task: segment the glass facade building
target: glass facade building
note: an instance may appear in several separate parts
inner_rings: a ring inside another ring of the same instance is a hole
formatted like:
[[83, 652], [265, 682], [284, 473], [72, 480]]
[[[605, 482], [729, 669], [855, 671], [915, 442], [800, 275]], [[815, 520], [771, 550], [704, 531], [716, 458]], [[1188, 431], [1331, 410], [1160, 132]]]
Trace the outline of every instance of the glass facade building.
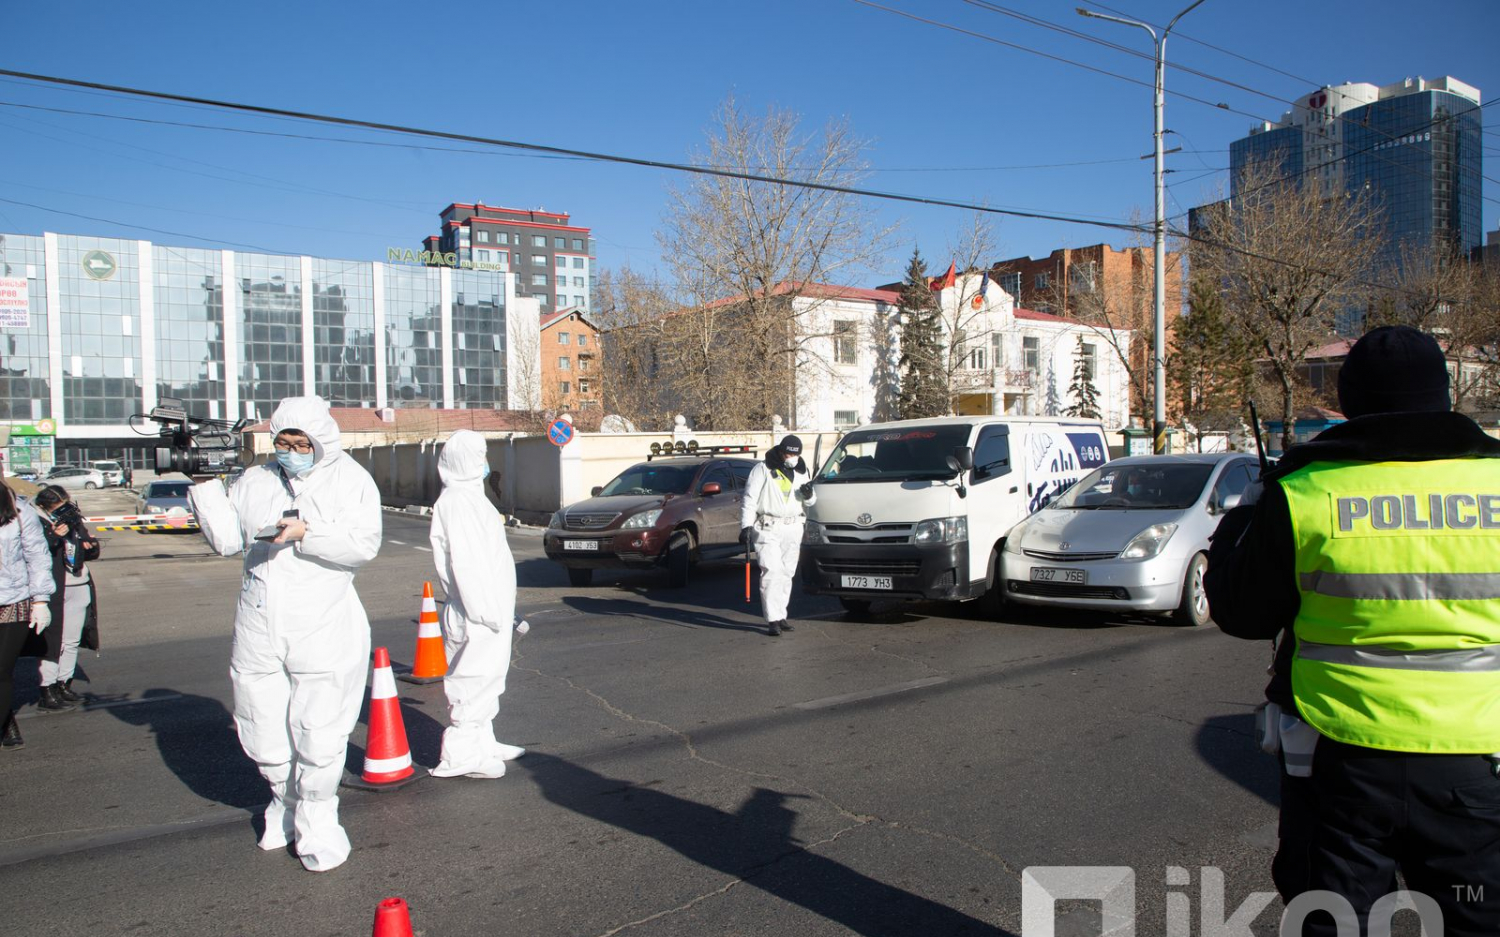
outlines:
[[0, 322], [0, 424], [31, 424], [49, 419], [56, 428], [59, 462], [108, 457], [155, 444], [132, 429], [131, 417], [150, 411], [163, 396], [181, 398], [192, 415], [220, 419], [265, 419], [284, 397], [317, 394], [336, 407], [507, 408], [515, 393], [511, 382], [539, 365], [511, 360], [517, 334], [537, 334], [539, 314], [536, 300], [516, 300], [511, 273], [168, 246], [145, 241], [46, 233], [40, 236], [0, 234], [0, 277], [25, 278], [28, 302]]

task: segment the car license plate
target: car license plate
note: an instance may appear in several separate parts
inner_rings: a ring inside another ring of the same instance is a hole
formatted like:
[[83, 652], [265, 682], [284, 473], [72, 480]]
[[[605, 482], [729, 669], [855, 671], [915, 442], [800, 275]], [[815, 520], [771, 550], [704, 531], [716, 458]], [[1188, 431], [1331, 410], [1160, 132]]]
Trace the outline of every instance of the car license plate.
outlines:
[[592, 540], [565, 540], [563, 543], [564, 549], [568, 551], [599, 551], [599, 542]]
[[848, 589], [893, 590], [893, 582], [892, 577], [880, 576], [845, 575], [841, 577], [841, 587]]
[[1035, 582], [1056, 582], [1068, 584], [1085, 585], [1087, 581], [1086, 571], [1078, 569], [1034, 568], [1031, 571], [1031, 580]]

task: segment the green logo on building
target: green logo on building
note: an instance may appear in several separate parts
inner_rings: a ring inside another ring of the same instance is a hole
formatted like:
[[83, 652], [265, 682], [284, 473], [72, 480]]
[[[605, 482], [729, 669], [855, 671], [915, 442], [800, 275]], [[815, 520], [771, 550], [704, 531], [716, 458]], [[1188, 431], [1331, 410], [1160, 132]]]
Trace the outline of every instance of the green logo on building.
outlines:
[[107, 280], [113, 277], [117, 269], [116, 260], [108, 253], [101, 250], [93, 250], [84, 254], [81, 260], [81, 264], [87, 275], [96, 280]]

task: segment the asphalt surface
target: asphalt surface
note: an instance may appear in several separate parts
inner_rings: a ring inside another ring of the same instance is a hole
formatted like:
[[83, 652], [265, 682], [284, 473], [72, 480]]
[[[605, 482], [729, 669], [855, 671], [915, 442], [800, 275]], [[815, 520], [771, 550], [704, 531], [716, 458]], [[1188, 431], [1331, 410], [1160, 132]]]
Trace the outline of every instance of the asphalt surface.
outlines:
[[[1270, 885], [1277, 780], [1274, 762], [1254, 749], [1251, 711], [1260, 698], [1269, 648], [1154, 620], [1008, 610], [1001, 622], [982, 620], [967, 606], [891, 606], [868, 621], [849, 620], [832, 601], [793, 594], [794, 633], [771, 639], [744, 598], [742, 565], [700, 566], [687, 589], [669, 590], [664, 573], [605, 573], [578, 590], [542, 554], [539, 530], [511, 534], [530, 634], [519, 639], [496, 731], [529, 751], [502, 780], [424, 779], [395, 793], [344, 792], [342, 816], [355, 848], [348, 864], [328, 874], [306, 873], [292, 854], [255, 848], [265, 787], [233, 735], [227, 663], [240, 560], [214, 557], [196, 533], [104, 533], [104, 557], [92, 566], [100, 590], [103, 655], [83, 654], [88, 706], [68, 714], [37, 713], [35, 661], [18, 666], [24, 749], [0, 754], [0, 880], [5, 934], [366, 935], [379, 899], [404, 896], [420, 934], [635, 935], [764, 934], [1021, 934], [1021, 870], [1033, 865], [1131, 866], [1137, 873], [1138, 934], [1164, 933], [1168, 867], [1187, 868], [1195, 934], [1203, 866], [1224, 871], [1227, 913]], [[411, 660], [421, 583], [434, 577], [425, 518], [387, 512], [382, 553], [356, 580], [375, 633], [400, 667]], [[434, 766], [446, 713], [441, 687], [398, 684], [414, 760]], [[1098, 902], [1060, 901], [1058, 935], [1098, 934]], [[89, 493], [85, 513], [129, 512], [124, 493]], [[1255, 933], [1274, 933], [1281, 905], [1273, 899], [1256, 919]], [[350, 743], [349, 768], [362, 765], [363, 722]]]

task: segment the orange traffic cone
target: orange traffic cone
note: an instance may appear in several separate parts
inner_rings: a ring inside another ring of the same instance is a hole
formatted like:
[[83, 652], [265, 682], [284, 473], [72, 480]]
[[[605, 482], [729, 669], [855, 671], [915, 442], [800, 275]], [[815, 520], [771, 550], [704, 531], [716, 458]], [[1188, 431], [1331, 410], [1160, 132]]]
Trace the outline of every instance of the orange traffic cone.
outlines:
[[413, 933], [408, 906], [402, 898], [392, 897], [381, 900], [376, 909], [372, 937], [413, 937]]
[[344, 784], [349, 787], [374, 791], [395, 790], [416, 778], [400, 708], [398, 697], [387, 648], [379, 647], [374, 650], [374, 669], [371, 686], [366, 753], [363, 772], [359, 779], [346, 778]]
[[442, 636], [438, 621], [438, 616], [430, 582], [424, 582], [414, 663], [411, 672], [402, 674], [399, 679], [414, 684], [429, 684], [442, 680], [448, 669]]

